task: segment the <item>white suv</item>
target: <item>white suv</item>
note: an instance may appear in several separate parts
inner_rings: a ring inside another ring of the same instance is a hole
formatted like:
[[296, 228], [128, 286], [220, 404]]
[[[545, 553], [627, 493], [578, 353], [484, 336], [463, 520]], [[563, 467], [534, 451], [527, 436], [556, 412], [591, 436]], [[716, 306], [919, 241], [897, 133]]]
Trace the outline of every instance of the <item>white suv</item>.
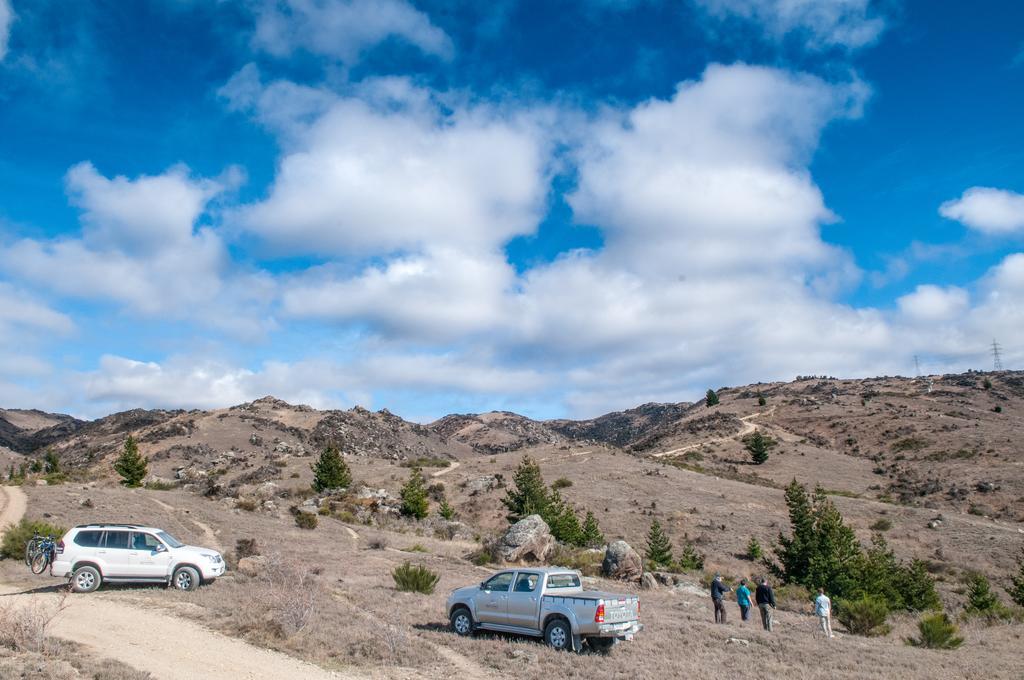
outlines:
[[225, 572], [225, 565], [222, 555], [214, 550], [185, 545], [163, 530], [156, 528], [124, 524], [89, 524], [74, 527], [57, 543], [55, 559], [51, 567], [51, 575], [70, 578], [74, 592], [86, 593], [94, 591], [103, 583], [151, 582], [172, 585], [177, 589], [189, 591], [194, 590], [202, 583], [210, 583]]

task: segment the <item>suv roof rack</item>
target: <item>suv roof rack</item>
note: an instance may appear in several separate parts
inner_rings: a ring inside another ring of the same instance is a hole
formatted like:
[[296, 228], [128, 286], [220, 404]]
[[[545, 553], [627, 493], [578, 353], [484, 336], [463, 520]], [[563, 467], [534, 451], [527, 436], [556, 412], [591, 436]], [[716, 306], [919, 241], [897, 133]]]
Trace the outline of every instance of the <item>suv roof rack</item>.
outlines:
[[133, 529], [137, 529], [141, 528], [141, 525], [112, 523], [90, 523], [88, 524], [78, 525], [73, 528], [100, 527], [113, 527]]

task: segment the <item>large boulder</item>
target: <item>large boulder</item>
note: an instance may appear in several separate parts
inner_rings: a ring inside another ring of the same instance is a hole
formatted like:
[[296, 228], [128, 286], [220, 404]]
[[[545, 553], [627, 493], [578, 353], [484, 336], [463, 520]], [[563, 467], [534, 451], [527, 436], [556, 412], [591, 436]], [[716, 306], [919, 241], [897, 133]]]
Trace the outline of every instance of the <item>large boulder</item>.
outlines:
[[638, 581], [643, 573], [643, 564], [640, 556], [626, 541], [618, 540], [608, 545], [602, 564], [602, 574], [607, 577], [621, 580]]
[[548, 526], [539, 515], [533, 514], [521, 520], [509, 528], [500, 540], [497, 549], [497, 557], [507, 563], [524, 562], [522, 561], [545, 562], [554, 550], [556, 542], [550, 531]]

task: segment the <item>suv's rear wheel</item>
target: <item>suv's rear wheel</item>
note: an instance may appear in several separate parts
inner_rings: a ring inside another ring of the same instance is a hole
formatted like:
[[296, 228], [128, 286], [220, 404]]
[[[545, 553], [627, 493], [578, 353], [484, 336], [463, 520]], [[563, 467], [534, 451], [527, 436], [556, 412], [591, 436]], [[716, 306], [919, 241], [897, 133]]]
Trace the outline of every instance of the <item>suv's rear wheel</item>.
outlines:
[[572, 635], [570, 626], [565, 620], [557, 619], [552, 621], [546, 626], [544, 638], [546, 643], [555, 650], [562, 651], [571, 648], [571, 644]]
[[72, 573], [71, 583], [73, 591], [77, 593], [89, 593], [94, 591], [100, 586], [102, 579], [99, 571], [95, 567], [86, 565], [78, 568]]
[[473, 623], [470, 611], [464, 607], [458, 607], [452, 613], [450, 617], [450, 622], [452, 630], [461, 636], [469, 636], [473, 631]]
[[186, 591], [194, 591], [200, 584], [200, 576], [197, 570], [192, 567], [184, 566], [186, 567], [180, 567], [173, 573], [172, 580], [173, 587], [179, 590]]

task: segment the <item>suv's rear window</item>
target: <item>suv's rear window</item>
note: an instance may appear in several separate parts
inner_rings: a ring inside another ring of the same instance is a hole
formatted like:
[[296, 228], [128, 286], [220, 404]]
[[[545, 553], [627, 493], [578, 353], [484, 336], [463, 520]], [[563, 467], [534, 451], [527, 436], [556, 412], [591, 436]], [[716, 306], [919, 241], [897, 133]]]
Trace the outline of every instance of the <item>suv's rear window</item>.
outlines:
[[88, 530], [78, 532], [74, 539], [74, 544], [84, 547], [99, 547], [101, 542], [103, 531]]
[[570, 588], [575, 588], [580, 586], [580, 579], [574, 574], [553, 574], [548, 576], [547, 585], [547, 589]]
[[128, 549], [130, 544], [129, 539], [130, 534], [126, 531], [107, 531], [105, 547], [109, 549]]

